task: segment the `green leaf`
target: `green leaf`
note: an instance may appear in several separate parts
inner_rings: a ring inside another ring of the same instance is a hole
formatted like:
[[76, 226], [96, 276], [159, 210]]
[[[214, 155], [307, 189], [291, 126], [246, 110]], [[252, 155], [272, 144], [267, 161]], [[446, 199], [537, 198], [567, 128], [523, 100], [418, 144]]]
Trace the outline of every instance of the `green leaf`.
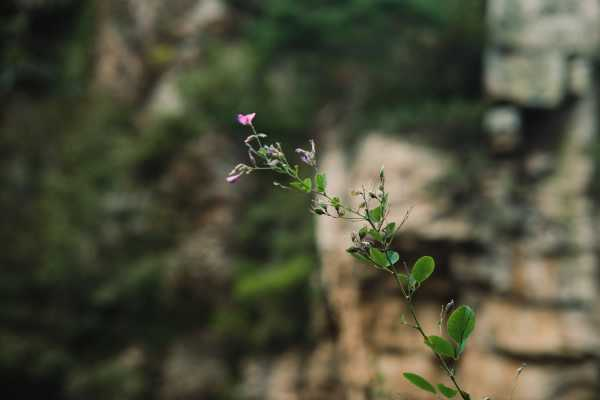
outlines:
[[384, 193], [382, 197], [381, 203], [382, 213], [387, 207], [388, 203], [388, 199], [389, 195], [388, 193]]
[[456, 357], [454, 358], [458, 359], [460, 355], [464, 352], [467, 342], [467, 340], [465, 340], [458, 345], [456, 353]]
[[463, 352], [469, 335], [473, 332], [475, 325], [475, 313], [469, 306], [463, 305], [458, 308], [452, 313], [448, 319], [447, 326], [448, 333], [452, 339], [454, 339], [458, 345], [457, 356]]
[[378, 222], [381, 220], [383, 212], [381, 206], [380, 206], [373, 209], [368, 212], [370, 219], [374, 222]]
[[434, 269], [435, 265], [434, 259], [429, 256], [423, 256], [416, 261], [412, 268], [411, 275], [416, 282], [421, 283], [427, 279], [432, 273]]
[[331, 200], [331, 204], [332, 206], [337, 208], [337, 207], [341, 206], [341, 200], [337, 197], [333, 197]]
[[388, 224], [387, 224], [383, 230], [385, 235], [384, 235], [386, 239], [390, 239], [395, 234], [396, 228], [396, 223], [392, 222]]
[[390, 266], [396, 264], [399, 260], [400, 258], [398, 253], [392, 250], [388, 250], [386, 253], [388, 261], [388, 266]]
[[412, 291], [416, 290], [417, 282], [413, 277], [414, 276], [410, 275], [408, 277], [409, 283], [409, 287], [411, 290]]
[[309, 178], [305, 178], [303, 182], [305, 187], [306, 192], [310, 192], [312, 189], [312, 180]]
[[385, 253], [375, 247], [371, 247], [369, 250], [370, 257], [378, 266], [383, 267], [389, 267], [393, 265], [399, 261], [399, 255], [396, 251], [389, 250]]
[[364, 226], [358, 232], [360, 239], [363, 239], [366, 235], [368, 231], [368, 227]]
[[441, 393], [447, 398], [451, 399], [452, 398], [458, 393], [458, 391], [454, 389], [448, 387], [443, 384], [439, 383], [441, 384], [437, 384], [437, 387], [440, 392]]
[[386, 256], [383, 252], [378, 249], [374, 247], [369, 248], [369, 253], [371, 258], [378, 266], [383, 267], [387, 267], [389, 264]]
[[351, 249], [348, 249], [347, 252], [355, 258], [359, 260], [360, 261], [369, 263], [371, 262], [367, 257], [360, 253], [356, 251], [351, 251]]
[[327, 183], [326, 176], [325, 174], [317, 174], [315, 177], [315, 185], [317, 189], [318, 192], [323, 193], [326, 191], [326, 187]]
[[410, 382], [421, 389], [429, 392], [436, 395], [436, 391], [432, 384], [430, 383], [424, 378], [419, 375], [412, 373], [407, 372], [402, 375]]
[[368, 232], [370, 236], [371, 236], [376, 240], [382, 243], [383, 243], [384, 239], [383, 235], [375, 229], [370, 229]]
[[439, 336], [432, 335], [428, 337], [426, 344], [434, 350], [438, 354], [446, 357], [453, 358], [455, 357], [455, 350], [453, 345], [449, 342], [443, 338]]
[[290, 183], [290, 186], [293, 187], [298, 190], [303, 192], [310, 193], [312, 189], [312, 182], [310, 178], [306, 178], [301, 182], [294, 181]]

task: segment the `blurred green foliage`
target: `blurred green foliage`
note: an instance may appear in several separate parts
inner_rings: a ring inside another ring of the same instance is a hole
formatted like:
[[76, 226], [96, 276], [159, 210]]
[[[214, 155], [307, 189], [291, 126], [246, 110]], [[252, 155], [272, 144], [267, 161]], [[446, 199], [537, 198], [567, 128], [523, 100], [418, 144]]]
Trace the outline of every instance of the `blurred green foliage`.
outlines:
[[484, 32], [483, 12], [484, 2], [480, 0], [392, 0], [308, 1], [280, 0], [252, 1], [228, 0], [247, 14], [248, 21], [244, 33], [262, 60], [262, 70], [278, 68], [283, 64], [292, 64], [297, 71], [293, 76], [312, 80], [310, 95], [315, 96], [316, 110], [334, 102], [340, 107], [346, 129], [357, 134], [366, 130], [379, 129], [400, 133], [421, 128], [438, 133], [437, 126], [448, 121], [448, 108], [453, 111], [452, 131], [473, 123], [473, 116], [481, 109], [480, 70]]
[[[200, 329], [214, 336], [235, 377], [237, 362], [247, 354], [276, 352], [290, 346], [309, 345], [312, 335], [310, 308], [316, 293], [309, 280], [318, 265], [307, 199], [285, 192], [272, 192], [269, 180], [255, 178], [247, 192], [231, 244], [234, 277], [220, 296], [207, 300], [166, 285], [166, 264], [178, 238], [187, 233], [186, 213], [161, 191], [160, 182], [170, 165], [199, 134], [214, 132], [228, 135], [238, 143], [245, 132], [232, 119], [236, 112], [257, 112], [257, 126], [291, 148], [305, 143], [315, 132], [320, 110], [333, 106], [350, 142], [369, 129], [410, 135], [445, 146], [457, 144], [445, 132], [475, 136], [481, 107], [479, 74], [483, 28], [483, 0], [325, 0], [226, 0], [236, 26], [233, 33], [202, 38], [203, 63], [182, 73], [180, 83], [185, 105], [182, 114], [161, 118], [142, 128], [134, 120], [139, 104], [124, 105], [89, 89], [96, 30], [95, 1], [49, 0], [37, 2], [4, 1], [0, 6], [0, 93], [5, 101], [0, 116], [0, 206], [3, 212], [0, 236], [2, 275], [0, 282], [0, 374], [5, 395], [16, 398], [77, 399], [157, 399], [160, 373], [167, 349], [183, 335]], [[173, 59], [172, 48], [162, 44], [149, 53], [147, 62], [155, 72]]]
[[94, 28], [93, 1], [65, 0], [45, 0], [30, 2], [14, 0], [5, 0], [0, 6], [0, 94], [5, 95], [16, 89], [26, 89], [29, 93], [59, 90], [63, 92], [76, 92], [85, 88], [85, 79], [88, 73], [92, 54], [90, 44], [94, 39]]

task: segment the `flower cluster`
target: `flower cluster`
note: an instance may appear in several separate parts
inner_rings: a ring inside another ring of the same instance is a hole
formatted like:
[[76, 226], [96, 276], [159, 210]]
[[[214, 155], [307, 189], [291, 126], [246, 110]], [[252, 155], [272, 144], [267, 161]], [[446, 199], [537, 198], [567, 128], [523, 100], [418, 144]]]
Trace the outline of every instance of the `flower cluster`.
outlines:
[[[243, 141], [247, 148], [251, 165], [239, 164], [230, 172], [227, 182], [234, 183], [243, 175], [259, 170], [267, 170], [282, 175], [288, 179], [286, 183], [274, 182], [276, 186], [286, 189], [290, 188], [313, 195], [311, 210], [316, 215], [365, 223], [358, 231], [352, 233], [352, 246], [346, 250], [354, 257], [379, 269], [394, 273], [394, 265], [399, 261], [399, 254], [390, 248], [393, 239], [407, 217], [398, 225], [394, 222], [387, 223], [389, 211], [388, 194], [385, 189], [385, 174], [382, 166], [379, 175], [379, 183], [372, 189], [353, 190], [350, 194], [358, 199], [358, 205], [354, 207], [342, 203], [340, 197], [330, 195], [327, 190], [327, 176], [318, 170], [316, 148], [314, 140], [309, 141], [310, 149], [295, 149], [301, 161], [312, 169], [312, 177], [301, 177], [299, 165], [291, 165], [286, 156], [280, 143], [268, 144], [261, 141], [267, 138], [266, 134], [257, 132], [253, 124], [256, 113], [239, 114], [237, 119], [240, 124], [250, 127], [250, 135]], [[412, 293], [414, 285], [407, 285], [402, 289], [407, 295]]]
[[[253, 124], [256, 113], [238, 114], [237, 119], [240, 124], [251, 127], [251, 134], [243, 141], [247, 148], [250, 165], [244, 164], [238, 164], [230, 173], [226, 180], [230, 183], [236, 183], [244, 174], [249, 174], [257, 170], [271, 170], [274, 172], [285, 175], [291, 179], [289, 186], [293, 187], [302, 191], [308, 192], [312, 192], [312, 184], [307, 183], [306, 179], [301, 179], [299, 175], [299, 166], [290, 164], [284, 152], [280, 143], [268, 144], [263, 144], [261, 139], [266, 139], [267, 135], [263, 133], [258, 133]], [[296, 152], [300, 155], [300, 159], [306, 164], [316, 170], [317, 166], [316, 159], [316, 151], [314, 141], [310, 140], [311, 150], [296, 149]], [[277, 183], [276, 185], [286, 188], [287, 186]]]

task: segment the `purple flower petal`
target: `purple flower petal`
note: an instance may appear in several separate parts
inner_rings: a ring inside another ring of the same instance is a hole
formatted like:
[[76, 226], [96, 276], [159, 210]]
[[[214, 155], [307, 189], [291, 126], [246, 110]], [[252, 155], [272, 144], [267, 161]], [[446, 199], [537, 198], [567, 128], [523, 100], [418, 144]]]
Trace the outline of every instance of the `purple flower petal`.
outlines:
[[226, 181], [229, 183], [234, 183], [243, 175], [241, 174], [235, 174], [237, 175], [232, 175], [226, 178]]
[[251, 125], [253, 120], [256, 115], [256, 113], [251, 113], [249, 114], [238, 114], [237, 118], [239, 123], [243, 125]]

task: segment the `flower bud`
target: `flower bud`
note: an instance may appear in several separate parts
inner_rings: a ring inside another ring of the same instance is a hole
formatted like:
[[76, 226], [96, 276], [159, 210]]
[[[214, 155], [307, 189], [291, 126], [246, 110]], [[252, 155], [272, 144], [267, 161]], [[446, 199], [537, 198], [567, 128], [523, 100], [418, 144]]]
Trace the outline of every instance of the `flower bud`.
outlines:
[[234, 175], [232, 175], [226, 178], [226, 181], [229, 183], [234, 183], [242, 176], [241, 172], [240, 174]]
[[251, 113], [249, 114], [238, 114], [237, 119], [240, 124], [245, 125], [251, 125], [253, 120], [256, 115], [256, 113]]

